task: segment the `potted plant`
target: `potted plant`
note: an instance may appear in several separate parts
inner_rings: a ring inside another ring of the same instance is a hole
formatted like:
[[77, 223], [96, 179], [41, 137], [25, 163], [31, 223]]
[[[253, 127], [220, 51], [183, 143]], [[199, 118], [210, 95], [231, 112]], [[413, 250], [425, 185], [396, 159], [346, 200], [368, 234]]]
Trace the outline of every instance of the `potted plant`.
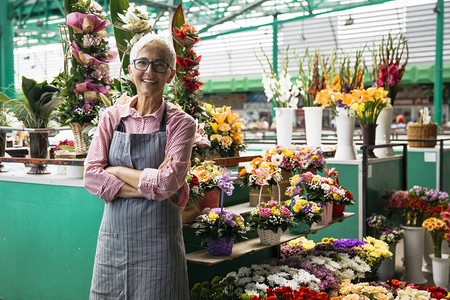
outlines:
[[198, 216], [195, 222], [192, 226], [195, 230], [195, 234], [202, 238], [202, 244], [207, 243], [208, 247], [208, 254], [216, 256], [227, 256], [231, 254], [233, 245], [235, 240], [243, 238], [243, 236], [247, 231], [247, 227], [245, 224], [244, 218], [240, 215], [220, 208], [211, 208], [213, 209], [206, 208], [200, 216]]
[[239, 171], [239, 178], [242, 185], [250, 187], [249, 198], [250, 206], [256, 206], [260, 202], [267, 202], [272, 199], [271, 192], [271, 186], [281, 181], [281, 169], [271, 162], [267, 162], [263, 157], [256, 157], [243, 168]]
[[214, 208], [219, 207], [220, 195], [220, 191], [218, 187], [219, 180], [219, 176], [223, 174], [224, 170], [223, 168], [215, 164], [214, 161], [201, 161], [195, 158], [194, 164], [190, 169], [187, 175], [186, 179], [190, 187], [190, 196], [194, 202], [198, 207], [201, 212], [205, 207]]
[[297, 195], [291, 199], [286, 201], [285, 205], [290, 208], [293, 216], [293, 226], [289, 229], [292, 234], [304, 234], [309, 233], [312, 224], [321, 220], [322, 216], [323, 208], [323, 204], [310, 201], [306, 200], [304, 196]]
[[[48, 135], [49, 131], [48, 127], [53, 113], [55, 109], [62, 101], [54, 95], [59, 89], [49, 84], [45, 81], [39, 84], [35, 80], [22, 77], [22, 85], [23, 97], [14, 100], [0, 92], [0, 102], [12, 108], [16, 117], [24, 124], [26, 128], [30, 128], [35, 129], [30, 132], [30, 156], [33, 158], [47, 158]], [[28, 174], [47, 174], [46, 166], [41, 163], [33, 165]]]
[[271, 201], [259, 203], [251, 212], [248, 218], [248, 222], [252, 229], [256, 229], [262, 245], [271, 245], [279, 243], [281, 236], [288, 228], [292, 226], [292, 214], [287, 206], [276, 201], [270, 200]]

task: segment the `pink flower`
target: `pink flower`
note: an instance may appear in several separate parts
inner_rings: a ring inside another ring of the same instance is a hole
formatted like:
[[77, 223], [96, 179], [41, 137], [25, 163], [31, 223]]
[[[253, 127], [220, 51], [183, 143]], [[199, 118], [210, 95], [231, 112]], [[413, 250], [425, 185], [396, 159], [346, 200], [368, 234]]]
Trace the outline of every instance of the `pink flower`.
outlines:
[[111, 25], [109, 20], [102, 19], [92, 14], [85, 14], [77, 12], [72, 12], [66, 16], [67, 26], [71, 26], [75, 33], [84, 33], [99, 32], [103, 30]]
[[81, 64], [89, 66], [97, 65], [107, 63], [114, 61], [118, 54], [117, 52], [111, 51], [107, 53], [107, 57], [105, 58], [99, 59], [92, 56], [80, 50], [80, 49], [75, 41], [73, 41], [71, 48], [73, 57]]
[[288, 218], [292, 215], [291, 214], [290, 210], [283, 206], [283, 207], [280, 208], [280, 213], [283, 218]]
[[74, 90], [75, 93], [78, 93], [83, 94], [86, 99], [88, 99], [93, 100], [98, 98], [98, 94], [102, 94], [107, 95], [110, 88], [109, 86], [102, 86], [95, 84], [92, 83], [88, 81], [86, 81], [81, 84], [76, 84], [76, 86]]
[[256, 183], [261, 186], [266, 185], [268, 185], [266, 178], [268, 177], [269, 173], [269, 169], [267, 168], [260, 168], [255, 170], [257, 179], [257, 181]]
[[273, 207], [278, 205], [278, 202], [273, 200], [270, 200], [268, 203], [268, 205], [269, 207]]
[[312, 173], [308, 171], [308, 172], [303, 173], [302, 176], [304, 180], [304, 182], [310, 182], [314, 176], [314, 174], [312, 174]]
[[272, 210], [269, 208], [262, 208], [259, 210], [259, 214], [261, 217], [266, 219], [269, 218], [272, 213]]

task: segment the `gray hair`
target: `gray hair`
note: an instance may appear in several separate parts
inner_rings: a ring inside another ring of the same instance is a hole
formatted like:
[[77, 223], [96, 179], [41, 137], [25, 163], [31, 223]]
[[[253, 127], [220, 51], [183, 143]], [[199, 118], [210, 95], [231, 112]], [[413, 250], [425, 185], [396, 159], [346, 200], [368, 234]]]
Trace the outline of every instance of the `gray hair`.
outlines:
[[157, 45], [163, 48], [164, 52], [164, 60], [171, 66], [169, 67], [175, 68], [176, 54], [174, 49], [170, 42], [162, 36], [155, 34], [149, 33], [138, 40], [133, 46], [130, 52], [130, 64], [132, 64], [133, 60], [136, 59], [139, 52], [141, 50], [146, 46], [153, 45]]

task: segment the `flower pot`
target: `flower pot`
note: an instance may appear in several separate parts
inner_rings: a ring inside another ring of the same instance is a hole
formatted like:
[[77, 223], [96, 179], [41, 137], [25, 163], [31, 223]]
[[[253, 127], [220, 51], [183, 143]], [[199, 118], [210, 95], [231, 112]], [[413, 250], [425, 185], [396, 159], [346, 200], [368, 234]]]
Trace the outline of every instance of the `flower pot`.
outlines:
[[66, 176], [69, 178], [83, 178], [84, 167], [82, 166], [66, 166]]
[[[260, 189], [254, 189], [250, 188], [249, 191], [249, 202], [250, 206], [255, 207], [260, 203], [258, 202], [266, 202], [266, 203], [271, 200], [271, 188], [273, 188], [269, 185], [265, 185], [265, 186], [260, 187]], [[260, 191], [261, 187], [263, 189], [261, 195], [261, 200], [259, 200], [260, 195]]]
[[[376, 124], [378, 125], [376, 131], [376, 144], [391, 144], [391, 127], [393, 115], [393, 107], [390, 105], [383, 108], [378, 116]], [[385, 157], [394, 156], [394, 152], [391, 146], [386, 148], [380, 148], [374, 149], [374, 152], [377, 157]]]
[[379, 267], [377, 273], [378, 278], [379, 282], [385, 282], [385, 281], [393, 279], [395, 275], [395, 259], [396, 243], [392, 243], [394, 244], [389, 244], [389, 251], [394, 255], [390, 258], [385, 258]]
[[337, 140], [336, 151], [334, 157], [335, 159], [344, 160], [356, 160], [356, 154], [353, 141], [354, 135], [355, 122], [356, 118], [355, 116], [348, 116], [346, 112], [344, 111], [335, 117], [336, 121], [336, 128]]
[[281, 228], [278, 228], [278, 232], [276, 233], [275, 234], [272, 230], [260, 229], [258, 228], [257, 230], [259, 238], [260, 238], [260, 243], [264, 245], [274, 245], [280, 243], [281, 235], [282, 237], [283, 232]]
[[331, 202], [326, 202], [323, 207], [322, 217], [321, 221], [318, 222], [318, 224], [325, 225], [331, 222], [332, 221], [333, 205]]
[[[371, 145], [375, 145], [375, 140], [376, 130], [377, 124], [361, 124], [362, 131], [363, 135], [363, 144], [368, 146]], [[368, 158], [377, 158], [377, 157], [374, 152], [373, 149], [367, 151]]]
[[291, 147], [292, 139], [292, 129], [294, 112], [294, 108], [286, 108], [274, 107], [275, 113], [276, 126], [277, 140], [277, 144], [286, 147]]
[[209, 238], [207, 239], [208, 253], [209, 255], [218, 256], [227, 256], [231, 255], [232, 251], [232, 248], [234, 244], [234, 237], [229, 238], [231, 239], [227, 243], [227, 238], [225, 237], [221, 237], [217, 240], [212, 240]]
[[425, 227], [416, 227], [406, 226], [402, 225], [401, 227], [405, 232], [403, 243], [404, 243], [404, 258], [405, 274], [403, 280], [409, 283], [419, 284], [423, 284], [427, 282], [425, 278], [422, 273], [422, 261]]
[[292, 171], [282, 170], [281, 173], [283, 179], [276, 186], [276, 184], [272, 186], [272, 198], [276, 201], [280, 200], [282, 204], [283, 203], [291, 198], [288, 197], [290, 196], [285, 195], [285, 193], [287, 189], [290, 185], [289, 179], [292, 175]]
[[317, 147], [321, 146], [322, 122], [322, 117], [323, 111], [321, 107], [303, 107], [304, 112], [305, 116], [305, 123], [306, 143], [308, 146]]
[[[48, 132], [29, 132], [30, 142], [30, 158], [47, 158], [48, 152]], [[32, 165], [32, 166], [28, 174], [50, 174], [47, 170], [46, 164], [40, 162]]]
[[[6, 130], [0, 130], [0, 157], [4, 157], [5, 156], [6, 144]], [[4, 167], [0, 161], [0, 173], [3, 172], [7, 172], [7, 171]]]
[[332, 217], [338, 217], [343, 216], [345, 209], [345, 204], [337, 205], [338, 204], [333, 204], [332, 215]]
[[311, 225], [306, 223], [300, 223], [294, 222], [293, 226], [290, 229], [289, 227], [289, 232], [294, 235], [308, 234], [310, 231]]
[[220, 199], [220, 191], [218, 188], [214, 188], [213, 190], [207, 191], [204, 192], [204, 197], [200, 198], [199, 196], [197, 199], [197, 205], [200, 211], [200, 213], [204, 209], [208, 207], [211, 208], [215, 208], [219, 207]]
[[449, 255], [445, 254], [442, 254], [442, 258], [438, 258], [434, 257], [434, 254], [430, 254], [429, 257], [431, 258], [432, 262], [432, 267], [433, 279], [435, 286], [438, 286], [442, 288], [447, 289], [449, 281], [449, 274], [450, 262]]

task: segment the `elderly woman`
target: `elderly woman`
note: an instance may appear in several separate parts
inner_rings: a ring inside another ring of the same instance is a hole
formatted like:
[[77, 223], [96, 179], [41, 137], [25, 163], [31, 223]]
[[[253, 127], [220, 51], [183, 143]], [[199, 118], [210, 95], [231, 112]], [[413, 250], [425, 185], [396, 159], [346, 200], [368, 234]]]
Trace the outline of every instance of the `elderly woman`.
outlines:
[[163, 99], [164, 86], [171, 81], [175, 74], [175, 54], [173, 48], [163, 39], [151, 33], [137, 42], [131, 50], [129, 71], [137, 88], [137, 96], [133, 97], [129, 104], [113, 106], [102, 114], [99, 125], [90, 147], [85, 163], [84, 185], [89, 192], [102, 198], [106, 202], [99, 233], [90, 295], [90, 299], [189, 299], [188, 281], [180, 213], [188, 199], [188, 189], [185, 179], [188, 168], [196, 126], [192, 118]]

